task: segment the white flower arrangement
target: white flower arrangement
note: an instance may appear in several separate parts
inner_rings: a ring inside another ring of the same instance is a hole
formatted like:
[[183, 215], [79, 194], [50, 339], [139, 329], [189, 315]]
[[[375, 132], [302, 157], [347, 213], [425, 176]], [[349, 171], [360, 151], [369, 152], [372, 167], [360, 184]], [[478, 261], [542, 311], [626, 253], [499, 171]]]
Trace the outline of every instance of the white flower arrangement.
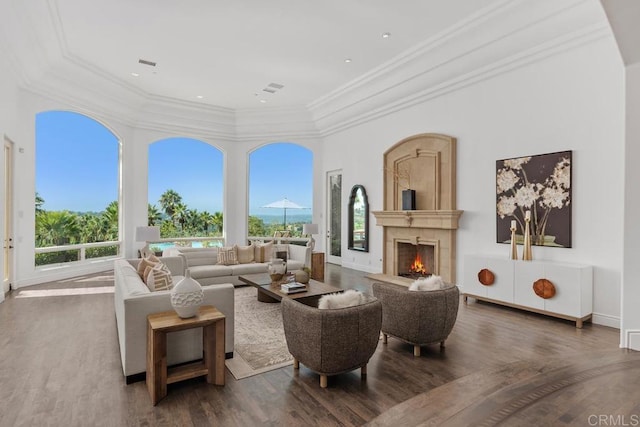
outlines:
[[498, 169], [496, 183], [498, 200], [497, 205], [497, 213], [501, 218], [510, 217], [518, 222], [519, 229], [523, 230], [526, 211], [531, 211], [531, 228], [535, 244], [544, 245], [544, 237], [549, 215], [553, 209], [560, 209], [570, 205], [570, 171], [571, 161], [569, 157], [561, 157], [548, 177], [541, 183], [531, 182], [528, 177], [525, 168], [532, 156], [513, 159], [503, 160], [503, 167]]

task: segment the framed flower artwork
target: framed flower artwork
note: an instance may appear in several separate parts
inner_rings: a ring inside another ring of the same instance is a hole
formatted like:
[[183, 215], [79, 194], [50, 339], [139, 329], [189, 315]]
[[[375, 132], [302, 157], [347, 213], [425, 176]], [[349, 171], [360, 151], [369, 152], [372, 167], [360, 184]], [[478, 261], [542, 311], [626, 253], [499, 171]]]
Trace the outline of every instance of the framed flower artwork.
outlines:
[[497, 243], [511, 243], [510, 225], [515, 221], [517, 243], [522, 243], [524, 231], [526, 212], [530, 211], [530, 227], [533, 245], [571, 248], [571, 184], [572, 150], [553, 153], [506, 159], [496, 161], [496, 189]]

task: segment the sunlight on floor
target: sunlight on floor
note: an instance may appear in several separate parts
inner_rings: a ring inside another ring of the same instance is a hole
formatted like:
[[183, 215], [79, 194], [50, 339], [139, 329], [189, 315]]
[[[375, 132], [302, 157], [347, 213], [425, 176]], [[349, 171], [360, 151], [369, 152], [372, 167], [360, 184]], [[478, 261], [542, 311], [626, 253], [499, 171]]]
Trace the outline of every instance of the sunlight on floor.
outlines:
[[95, 287], [73, 288], [54, 289], [34, 290], [27, 290], [19, 291], [15, 298], [47, 297], [56, 296], [86, 295], [95, 294], [107, 294], [114, 293], [114, 286], [105, 286], [103, 287]]

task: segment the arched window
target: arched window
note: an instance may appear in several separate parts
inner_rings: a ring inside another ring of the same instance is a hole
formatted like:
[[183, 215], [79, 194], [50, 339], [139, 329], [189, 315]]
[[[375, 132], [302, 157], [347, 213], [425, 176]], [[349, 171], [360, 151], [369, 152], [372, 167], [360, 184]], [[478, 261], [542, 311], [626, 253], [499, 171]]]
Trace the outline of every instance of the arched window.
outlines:
[[[149, 146], [148, 171], [148, 225], [159, 225], [162, 238], [214, 237], [219, 239], [208, 240], [220, 244], [223, 233], [223, 156], [221, 151], [205, 142], [189, 138], [170, 138], [155, 142]], [[162, 245], [150, 245], [156, 251], [171, 245], [166, 243]]]
[[[119, 254], [119, 160], [120, 146], [118, 138], [102, 124], [84, 115], [65, 111], [50, 111], [36, 114], [36, 142], [35, 249], [35, 266], [75, 261]], [[118, 242], [110, 245], [99, 242]], [[65, 246], [63, 250], [51, 248]]]
[[293, 237], [301, 237], [303, 224], [311, 222], [312, 217], [313, 183], [313, 154], [311, 150], [293, 143], [272, 143], [255, 150], [249, 155], [249, 206], [248, 233], [249, 237], [269, 237], [279, 233]]

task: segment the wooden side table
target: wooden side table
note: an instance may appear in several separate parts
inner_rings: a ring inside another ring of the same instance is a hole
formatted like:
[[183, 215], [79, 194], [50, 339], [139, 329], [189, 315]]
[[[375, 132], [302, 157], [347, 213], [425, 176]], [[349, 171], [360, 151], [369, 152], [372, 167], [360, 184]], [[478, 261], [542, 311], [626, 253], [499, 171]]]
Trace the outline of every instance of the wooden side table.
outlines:
[[312, 252], [311, 259], [311, 278], [318, 281], [324, 281], [324, 272], [325, 268], [324, 253], [322, 252]]
[[[152, 314], [147, 317], [148, 322], [147, 337], [147, 362], [146, 381], [151, 400], [154, 407], [167, 393], [167, 384], [206, 375], [208, 384], [225, 385], [225, 316], [213, 306], [206, 305], [200, 307], [197, 315], [191, 318], [181, 319], [174, 310]], [[167, 369], [167, 333], [198, 327], [203, 327], [203, 347], [204, 359], [200, 361]]]

